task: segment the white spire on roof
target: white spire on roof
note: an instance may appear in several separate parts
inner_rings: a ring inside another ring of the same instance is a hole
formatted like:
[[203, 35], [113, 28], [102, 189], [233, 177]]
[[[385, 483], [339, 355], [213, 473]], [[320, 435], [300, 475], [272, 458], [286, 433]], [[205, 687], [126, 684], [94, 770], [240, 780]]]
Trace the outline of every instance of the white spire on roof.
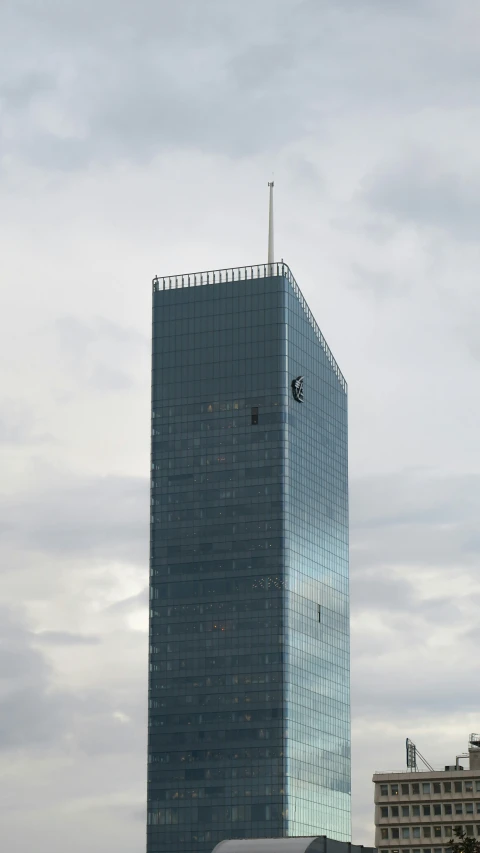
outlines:
[[273, 180], [268, 183], [269, 191], [269, 223], [268, 246], [268, 262], [269, 266], [274, 264], [274, 222], [273, 199], [273, 192], [274, 184]]

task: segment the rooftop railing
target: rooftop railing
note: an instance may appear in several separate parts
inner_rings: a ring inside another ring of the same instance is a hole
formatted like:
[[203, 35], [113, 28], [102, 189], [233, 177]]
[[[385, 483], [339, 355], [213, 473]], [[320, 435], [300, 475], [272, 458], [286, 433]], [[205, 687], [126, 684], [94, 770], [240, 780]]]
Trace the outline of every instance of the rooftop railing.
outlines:
[[427, 776], [433, 773], [441, 773], [445, 774], [450, 772], [455, 773], [463, 772], [464, 773], [470, 773], [476, 775], [479, 771], [470, 770], [462, 766], [462, 770], [455, 770], [446, 771], [444, 766], [440, 767], [434, 767], [430, 770], [424, 768], [412, 770], [407, 768], [400, 770], [375, 770], [373, 775], [384, 775], [405, 776], [409, 776], [413, 774], [417, 775], [422, 774]]
[[277, 276], [285, 277], [289, 282], [301, 305], [309, 322], [313, 329], [343, 390], [347, 392], [347, 383], [297, 283], [288, 265], [282, 261], [278, 262], [216, 270], [161, 277], [156, 276], [152, 283], [154, 292], [189, 287], [211, 285], [242, 280], [263, 278]]

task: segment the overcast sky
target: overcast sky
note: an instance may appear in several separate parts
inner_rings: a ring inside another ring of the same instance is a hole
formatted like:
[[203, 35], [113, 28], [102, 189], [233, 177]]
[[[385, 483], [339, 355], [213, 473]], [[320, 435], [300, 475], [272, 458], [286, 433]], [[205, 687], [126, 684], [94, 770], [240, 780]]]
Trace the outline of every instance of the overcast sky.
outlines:
[[0, 353], [3, 365], [0, 400], [1, 502], [0, 725], [0, 848], [17, 853], [143, 853], [145, 829], [149, 422], [151, 283], [153, 275], [263, 262], [267, 257], [267, 180], [276, 182], [276, 255], [288, 261], [349, 383], [350, 417], [354, 842], [373, 844], [371, 773], [379, 769], [402, 769], [406, 735], [413, 739], [432, 764], [443, 766], [466, 747], [469, 732], [480, 730], [478, 665], [480, 586], [480, 337], [479, 251], [480, 207], [480, 5], [476, 0], [109, 0], [2, 0], [0, 7]]

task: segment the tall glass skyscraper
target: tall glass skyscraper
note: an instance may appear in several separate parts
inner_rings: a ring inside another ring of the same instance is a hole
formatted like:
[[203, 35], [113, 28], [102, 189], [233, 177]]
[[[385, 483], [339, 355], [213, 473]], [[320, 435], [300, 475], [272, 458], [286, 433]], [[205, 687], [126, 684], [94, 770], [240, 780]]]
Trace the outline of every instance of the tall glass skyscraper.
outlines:
[[209, 853], [222, 838], [320, 835], [350, 842], [349, 600], [348, 577], [347, 385], [288, 267], [283, 263], [153, 279], [152, 438], [148, 802], [147, 853]]

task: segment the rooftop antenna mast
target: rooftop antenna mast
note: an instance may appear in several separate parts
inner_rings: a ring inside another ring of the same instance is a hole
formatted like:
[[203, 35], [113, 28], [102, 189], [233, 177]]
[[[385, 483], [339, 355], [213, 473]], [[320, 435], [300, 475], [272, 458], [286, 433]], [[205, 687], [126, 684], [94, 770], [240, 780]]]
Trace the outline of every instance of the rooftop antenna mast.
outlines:
[[274, 261], [274, 220], [273, 197], [274, 180], [268, 183], [269, 191], [269, 223], [268, 246], [268, 257], [269, 273], [272, 274]]
[[417, 759], [419, 759], [429, 771], [433, 771], [433, 767], [429, 763], [422, 755], [414, 743], [408, 738], [406, 740], [406, 759], [407, 767], [413, 772], [418, 772], [418, 763]]

